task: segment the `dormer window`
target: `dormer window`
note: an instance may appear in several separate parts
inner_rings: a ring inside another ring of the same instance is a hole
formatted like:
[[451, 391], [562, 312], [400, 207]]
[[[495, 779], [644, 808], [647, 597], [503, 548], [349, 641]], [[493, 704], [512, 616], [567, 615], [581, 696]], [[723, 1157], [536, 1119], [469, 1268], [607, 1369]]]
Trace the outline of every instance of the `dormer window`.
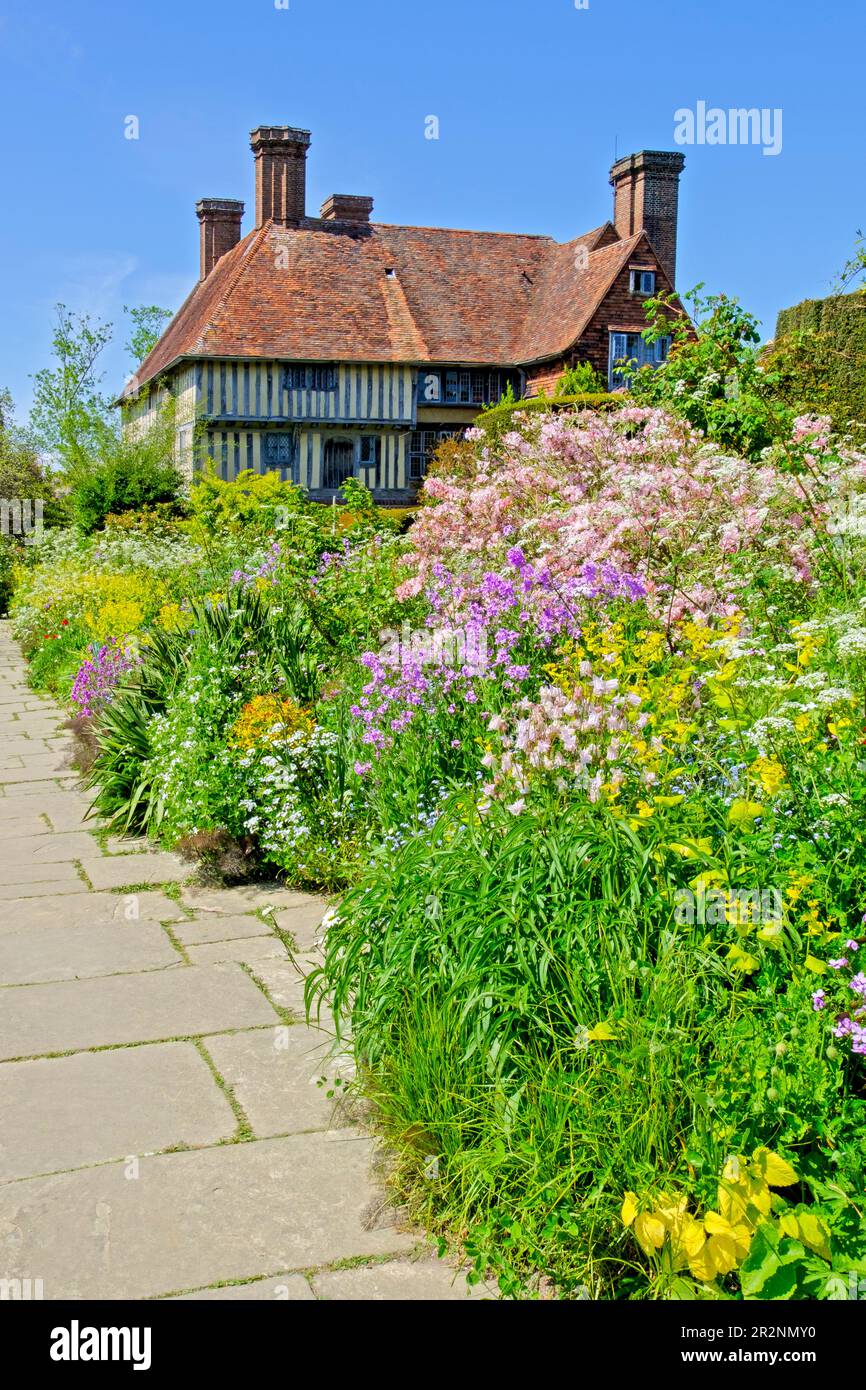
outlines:
[[392, 267], [388, 267], [385, 271], [386, 278], [391, 280], [396, 279], [396, 270]]
[[635, 295], [646, 296], [651, 296], [655, 294], [656, 286], [656, 271], [633, 268], [630, 271], [630, 292]]

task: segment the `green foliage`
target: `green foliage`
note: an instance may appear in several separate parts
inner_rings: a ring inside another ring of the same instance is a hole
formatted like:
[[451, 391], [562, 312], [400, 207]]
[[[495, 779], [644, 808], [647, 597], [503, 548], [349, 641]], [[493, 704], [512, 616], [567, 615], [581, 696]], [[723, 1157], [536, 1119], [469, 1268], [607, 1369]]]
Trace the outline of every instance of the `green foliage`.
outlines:
[[758, 321], [734, 300], [724, 295], [701, 297], [699, 285], [685, 299], [693, 305], [694, 328], [677, 308], [675, 295], [661, 295], [645, 301], [649, 326], [642, 335], [649, 344], [664, 336], [673, 339], [667, 360], [657, 368], [646, 366], [635, 370], [630, 378], [630, 391], [636, 403], [666, 408], [688, 420], [691, 425], [736, 454], [757, 459], [766, 448], [789, 432], [792, 413], [776, 396], [774, 374], [762, 368], [758, 351], [759, 338]]
[[278, 472], [257, 473], [251, 470], [244, 470], [231, 482], [224, 482], [212, 470], [197, 475], [190, 492], [191, 515], [207, 535], [214, 536], [221, 534], [240, 534], [253, 527], [263, 534], [271, 534], [288, 517], [303, 510], [304, 494], [293, 483], [282, 480]]
[[71, 508], [76, 523], [84, 533], [88, 534], [104, 526], [106, 517], [157, 505], [175, 503], [181, 494], [182, 481], [173, 459], [174, 425], [172, 404], [168, 403], [146, 431], [139, 434], [130, 432], [109, 442], [105, 440], [97, 460], [76, 472], [71, 494]]
[[861, 290], [854, 293], [804, 302], [779, 314], [776, 327], [776, 337], [765, 359], [767, 368], [777, 376], [780, 396], [797, 412], [812, 411], [829, 414], [837, 430], [856, 433], [861, 437], [866, 433], [866, 294]]
[[856, 234], [855, 247], [852, 255], [844, 265], [837, 279], [833, 292], [840, 295], [845, 293], [853, 282], [859, 278], [862, 282], [860, 288], [862, 292], [866, 287], [866, 239], [862, 231], [858, 230]]
[[130, 340], [125, 346], [136, 365], [140, 365], [149, 354], [159, 339], [167, 323], [173, 317], [172, 312], [153, 305], [130, 308], [124, 305], [124, 311], [131, 319]]
[[[34, 444], [28, 436], [15, 426], [13, 403], [9, 392], [0, 390], [0, 500], [17, 503], [27, 510], [27, 519], [35, 531], [36, 519], [35, 502], [42, 503], [42, 525], [46, 527], [63, 523], [66, 511], [65, 502], [56, 495], [54, 478], [43, 467]], [[24, 563], [28, 548], [23, 534], [0, 536], [0, 615], [5, 614], [12, 596], [15, 565]]]
[[53, 367], [43, 368], [34, 375], [33, 403], [30, 420], [33, 435], [40, 448], [55, 456], [70, 473], [87, 466], [95, 456], [117, 436], [117, 423], [112, 419], [109, 400], [100, 392], [104, 373], [98, 370], [100, 358], [111, 339], [112, 325], [91, 320], [88, 314], [76, 315], [61, 303], [56, 306], [56, 316], [52, 341]]
[[606, 393], [606, 383], [589, 362], [576, 363], [566, 370], [556, 383], [556, 398], [570, 398], [590, 394]]
[[622, 407], [623, 396], [601, 390], [571, 395], [558, 395], [552, 398], [542, 396], [500, 403], [482, 412], [476, 423], [492, 441], [496, 441], [514, 427], [514, 417], [525, 412], [531, 414], [572, 409], [604, 410]]

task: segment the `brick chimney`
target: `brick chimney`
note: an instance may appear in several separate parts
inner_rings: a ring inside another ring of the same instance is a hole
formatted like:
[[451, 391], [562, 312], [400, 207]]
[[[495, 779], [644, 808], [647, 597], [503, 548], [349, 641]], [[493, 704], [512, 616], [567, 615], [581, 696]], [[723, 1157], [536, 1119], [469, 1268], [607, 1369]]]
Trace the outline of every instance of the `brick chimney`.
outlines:
[[256, 228], [271, 220], [282, 225], [298, 225], [305, 216], [305, 194], [306, 156], [311, 140], [310, 132], [285, 126], [261, 126], [250, 132], [251, 147], [255, 158], [256, 180]]
[[244, 210], [244, 202], [227, 199], [208, 198], [199, 200], [195, 207], [200, 226], [200, 278], [205, 280], [219, 259], [239, 242], [241, 234], [241, 222]]
[[373, 206], [373, 198], [358, 195], [338, 194], [332, 194], [321, 207], [320, 218], [327, 221], [337, 221], [359, 224], [369, 224]]
[[614, 222], [620, 237], [626, 239], [645, 229], [671, 284], [675, 285], [677, 246], [678, 186], [685, 159], [680, 152], [643, 151], [625, 157], [614, 164], [610, 172], [610, 182], [614, 189]]

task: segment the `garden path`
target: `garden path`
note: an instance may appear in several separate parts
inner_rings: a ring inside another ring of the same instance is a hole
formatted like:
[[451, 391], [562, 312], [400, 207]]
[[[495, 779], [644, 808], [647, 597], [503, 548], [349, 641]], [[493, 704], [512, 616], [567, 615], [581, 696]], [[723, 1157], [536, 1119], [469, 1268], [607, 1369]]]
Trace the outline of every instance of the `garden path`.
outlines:
[[302, 979], [285, 946], [290, 941], [301, 966], [313, 956], [325, 902], [280, 888], [203, 889], [186, 885], [191, 869], [171, 855], [94, 832], [85, 817], [88, 804], [67, 764], [69, 744], [58, 705], [28, 689], [24, 662], [5, 621], [0, 624], [0, 1296], [10, 1296], [3, 1280], [30, 1279], [45, 1299], [448, 1299], [468, 1296], [464, 1279], [431, 1257], [421, 1238], [394, 1225], [371, 1173], [374, 1145], [326, 1096], [334, 1077], [327, 1034], [304, 1023]]

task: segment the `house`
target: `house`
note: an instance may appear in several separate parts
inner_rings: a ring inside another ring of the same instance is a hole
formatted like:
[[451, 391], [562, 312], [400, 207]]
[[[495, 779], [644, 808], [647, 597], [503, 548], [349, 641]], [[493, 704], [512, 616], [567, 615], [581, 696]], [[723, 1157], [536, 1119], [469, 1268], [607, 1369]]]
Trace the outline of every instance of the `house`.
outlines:
[[383, 503], [410, 499], [440, 438], [465, 430], [485, 404], [497, 401], [510, 384], [516, 396], [530, 396], [553, 386], [567, 365], [588, 360], [614, 388], [624, 382], [615, 365], [623, 359], [663, 360], [665, 341], [648, 350], [641, 337], [646, 296], [673, 288], [676, 267], [678, 180], [685, 161], [681, 153], [644, 151], [616, 161], [609, 175], [614, 191], [614, 220], [563, 245], [548, 237], [373, 223], [371, 197], [340, 194], [329, 196], [317, 217], [307, 216], [305, 190], [309, 131], [261, 125], [250, 135], [255, 167], [255, 228], [242, 237], [243, 202], [208, 197], [196, 205], [200, 231], [200, 280], [120, 398], [126, 429], [140, 429], [168, 391], [176, 398], [177, 459], [187, 471], [209, 456], [221, 477], [231, 479], [244, 469], [277, 470], [321, 500], [331, 500], [350, 475], [362, 478]]

